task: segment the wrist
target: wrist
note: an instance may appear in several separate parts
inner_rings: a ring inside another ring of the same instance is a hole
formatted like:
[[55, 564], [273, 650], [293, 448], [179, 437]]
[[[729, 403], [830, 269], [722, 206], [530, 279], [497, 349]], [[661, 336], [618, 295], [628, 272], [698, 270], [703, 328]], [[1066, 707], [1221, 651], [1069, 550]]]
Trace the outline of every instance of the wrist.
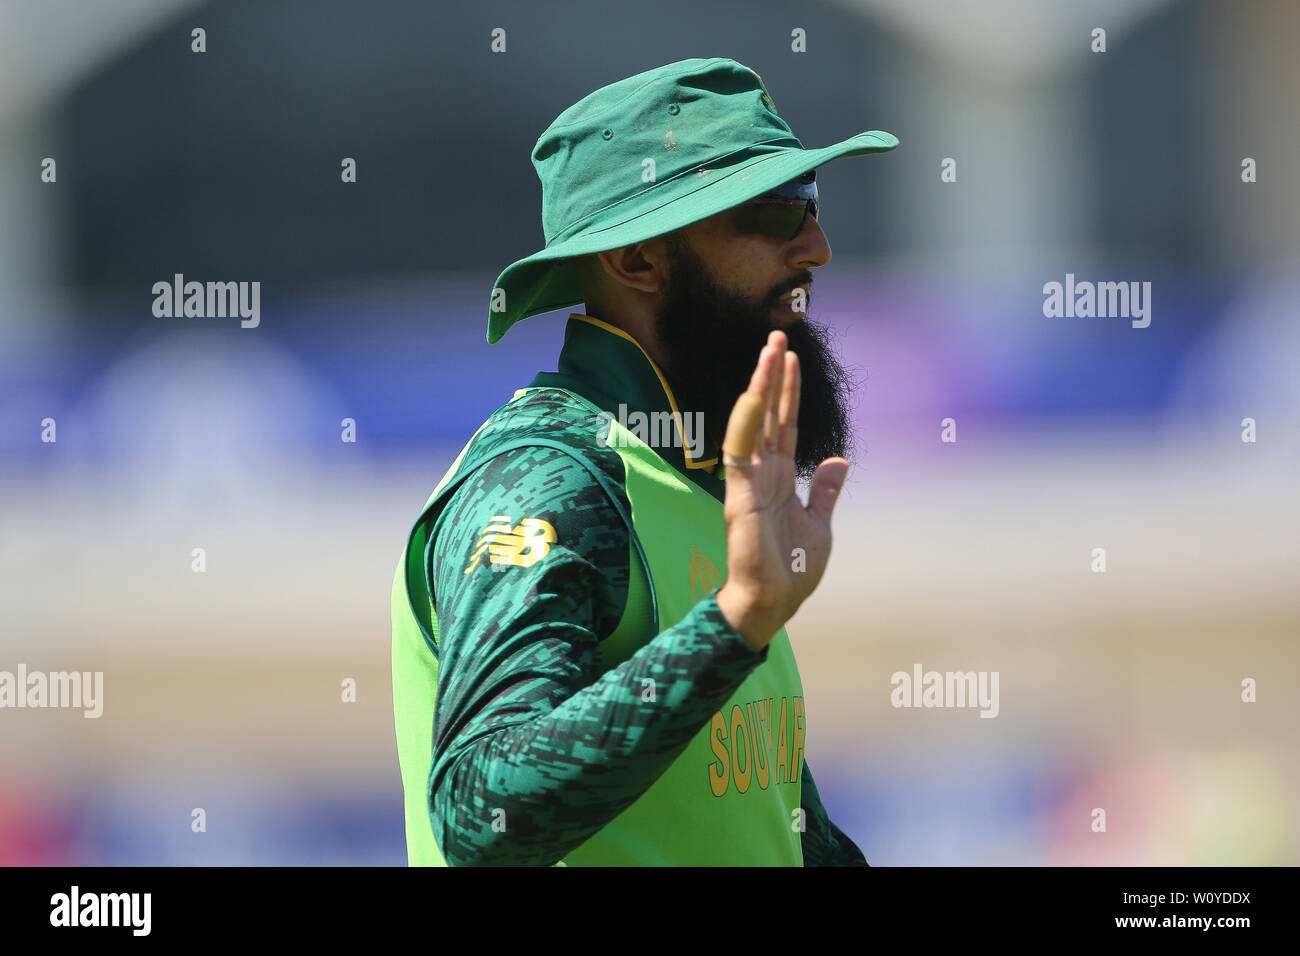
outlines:
[[764, 607], [756, 601], [740, 593], [725, 584], [715, 595], [718, 606], [729, 623], [745, 640], [755, 652], [761, 652], [784, 624], [784, 620], [773, 609]]

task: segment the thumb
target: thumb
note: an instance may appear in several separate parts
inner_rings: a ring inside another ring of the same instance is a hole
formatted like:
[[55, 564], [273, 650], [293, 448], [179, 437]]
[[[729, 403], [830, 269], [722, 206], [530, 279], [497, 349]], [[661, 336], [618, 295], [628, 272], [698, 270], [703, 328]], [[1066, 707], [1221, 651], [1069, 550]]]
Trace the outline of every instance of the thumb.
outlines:
[[848, 473], [849, 464], [844, 458], [828, 458], [818, 466], [811, 483], [807, 509], [821, 517], [829, 523], [831, 516]]
[[723, 446], [724, 452], [747, 463], [753, 453], [766, 408], [762, 395], [749, 390], [740, 395], [735, 403], [727, 424]]

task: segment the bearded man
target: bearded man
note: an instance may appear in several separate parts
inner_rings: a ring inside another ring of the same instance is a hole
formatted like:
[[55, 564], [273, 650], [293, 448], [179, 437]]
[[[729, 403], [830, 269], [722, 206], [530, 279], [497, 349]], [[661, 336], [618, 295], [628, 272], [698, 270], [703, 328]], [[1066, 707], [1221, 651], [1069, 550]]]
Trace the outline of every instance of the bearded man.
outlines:
[[[729, 58], [679, 61], [600, 88], [561, 114], [538, 140], [532, 157], [543, 187], [544, 249], [507, 267], [492, 290], [487, 341], [495, 343], [520, 319], [583, 302], [586, 311], [570, 315], [556, 372], [541, 372], [484, 422], [437, 485], [409, 535], [392, 590], [394, 702], [411, 865], [867, 865], [862, 851], [828, 818], [804, 756], [807, 738], [802, 686], [785, 623], [817, 586], [830, 556], [832, 509], [847, 474], [849, 378], [828, 346], [827, 330], [807, 317], [813, 269], [829, 263], [831, 250], [818, 220], [817, 167], [834, 159], [891, 150], [898, 140], [879, 130], [861, 133], [830, 147], [806, 150], [778, 114], [759, 74]], [[634, 417], [672, 424], [663, 430], [628, 427]], [[808, 505], [796, 494], [796, 478], [808, 479]]]

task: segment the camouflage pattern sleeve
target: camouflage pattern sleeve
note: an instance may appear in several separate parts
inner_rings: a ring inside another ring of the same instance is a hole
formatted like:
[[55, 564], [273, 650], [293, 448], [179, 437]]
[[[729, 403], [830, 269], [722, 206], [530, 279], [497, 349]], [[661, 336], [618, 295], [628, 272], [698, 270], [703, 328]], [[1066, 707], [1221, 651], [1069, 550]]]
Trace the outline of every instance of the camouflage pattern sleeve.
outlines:
[[[648, 789], [768, 653], [753, 651], [710, 597], [615, 668], [601, 673], [599, 645], [618, 626], [626, 599], [632, 552], [627, 529], [605, 490], [575, 459], [558, 449], [532, 447], [503, 452], [475, 470], [453, 494], [435, 523], [427, 558], [439, 622], [440, 667], [430, 787], [433, 832], [448, 865], [553, 865], [608, 823]], [[544, 555], [537, 561], [511, 551], [511, 540], [548, 539]], [[654, 704], [641, 702], [642, 679], [652, 676], [659, 690]], [[497, 552], [480, 544], [491, 535]]]
[[805, 816], [805, 832], [800, 836], [805, 866], [869, 866], [862, 851], [830, 819], [822, 803], [808, 764], [805, 759], [802, 770], [801, 801]]

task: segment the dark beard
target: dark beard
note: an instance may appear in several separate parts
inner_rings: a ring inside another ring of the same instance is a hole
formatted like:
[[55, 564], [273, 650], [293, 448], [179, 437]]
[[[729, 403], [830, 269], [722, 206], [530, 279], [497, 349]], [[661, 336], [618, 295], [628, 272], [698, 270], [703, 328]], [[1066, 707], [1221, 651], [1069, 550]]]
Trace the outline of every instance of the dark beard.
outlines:
[[[700, 260], [688, 247], [669, 236], [670, 274], [656, 322], [656, 330], [669, 358], [669, 370], [680, 411], [702, 411], [707, 435], [712, 442], [720, 446], [733, 405], [746, 389], [770, 331], [780, 327], [771, 316], [776, 298], [789, 292], [790, 288], [774, 290], [767, 299], [758, 304], [728, 292], [711, 279]], [[785, 328], [789, 347], [800, 359], [801, 393], [795, 466], [799, 478], [810, 478], [820, 463], [828, 457], [847, 457], [852, 445], [848, 408], [854, 381], [832, 352], [829, 328], [805, 318]]]

